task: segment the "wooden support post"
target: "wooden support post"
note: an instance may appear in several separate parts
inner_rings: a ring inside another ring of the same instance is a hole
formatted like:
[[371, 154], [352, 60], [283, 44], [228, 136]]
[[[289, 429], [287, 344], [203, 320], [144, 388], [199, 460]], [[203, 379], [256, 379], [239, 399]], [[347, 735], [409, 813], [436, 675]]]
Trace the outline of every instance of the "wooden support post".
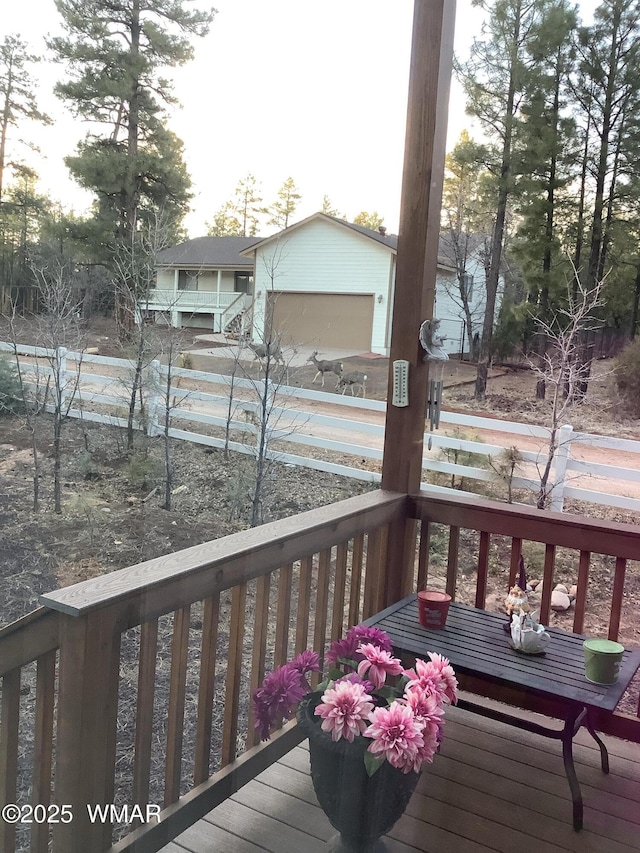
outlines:
[[[436, 277], [450, 79], [453, 59], [453, 38], [455, 15], [455, 0], [415, 0], [408, 102], [408, 110], [390, 360], [389, 380], [382, 481], [382, 488], [404, 493], [418, 491], [421, 479], [424, 425], [428, 371], [418, 339], [420, 322], [432, 317]], [[406, 537], [405, 522], [400, 521], [390, 526], [388, 554], [384, 576], [384, 602], [388, 605], [402, 597], [410, 583], [415, 556], [415, 537]], [[409, 406], [401, 408], [392, 406], [393, 362], [399, 359], [409, 360]]]
[[55, 824], [53, 828], [54, 850], [66, 853], [82, 853], [105, 850], [111, 845], [111, 823], [90, 820], [87, 804], [104, 805], [113, 802], [113, 786], [120, 644], [120, 628], [111, 607], [76, 617], [61, 614], [58, 718], [56, 752], [55, 802], [70, 805], [73, 815], [72, 822]]

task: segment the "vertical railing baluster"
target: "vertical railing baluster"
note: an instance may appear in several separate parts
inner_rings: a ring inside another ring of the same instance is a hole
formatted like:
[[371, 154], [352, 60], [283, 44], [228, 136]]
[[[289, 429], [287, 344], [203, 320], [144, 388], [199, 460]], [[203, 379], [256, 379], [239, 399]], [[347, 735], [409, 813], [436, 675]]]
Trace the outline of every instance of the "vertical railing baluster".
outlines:
[[480, 535], [477, 578], [475, 604], [477, 608], [483, 609], [485, 605], [486, 599], [490, 542], [490, 534], [486, 531], [481, 531]]
[[555, 556], [556, 548], [554, 544], [547, 543], [545, 547], [545, 554], [543, 574], [543, 586], [541, 603], [539, 619], [542, 624], [548, 624], [550, 613], [550, 608], [555, 562]]
[[[55, 697], [56, 650], [51, 650], [37, 660], [35, 724], [34, 733], [34, 763], [32, 775], [32, 803], [35, 807], [38, 803], [48, 808], [51, 798], [54, 711]], [[49, 846], [49, 827], [47, 823], [34, 823], [31, 827], [31, 853], [47, 853]]]
[[354, 626], [360, 622], [361, 604], [362, 573], [364, 549], [364, 535], [360, 534], [354, 537], [351, 564], [351, 578], [349, 608], [349, 627]]
[[165, 807], [177, 801], [180, 795], [180, 790], [186, 685], [190, 618], [190, 607], [185, 607], [175, 611], [172, 642], [166, 753], [164, 803]]
[[416, 591], [426, 588], [428, 580], [429, 570], [429, 552], [432, 527], [430, 521], [422, 519], [420, 527], [419, 554], [418, 557], [418, 571], [416, 587]]
[[514, 536], [511, 541], [510, 569], [509, 570], [509, 589], [515, 585], [518, 575], [520, 558], [522, 554], [522, 539]]
[[157, 655], [158, 621], [154, 619], [141, 625], [139, 660], [134, 756], [133, 797], [134, 803], [144, 806], [149, 802], [149, 791], [151, 764], [153, 725], [153, 717]]
[[230, 625], [229, 630], [229, 647], [227, 659], [227, 671], [225, 697], [225, 707], [223, 725], [222, 762], [223, 767], [229, 764], [236, 758], [239, 708], [241, 703], [239, 698], [242, 673], [246, 596], [247, 591], [246, 582], [232, 588]]
[[346, 542], [337, 545], [336, 558], [336, 566], [334, 582], [334, 591], [333, 608], [331, 628], [331, 639], [335, 640], [341, 637], [344, 631], [345, 588], [346, 584], [348, 546]]
[[296, 622], [296, 630], [295, 653], [299, 654], [307, 648], [309, 625], [312, 571], [313, 565], [313, 557], [310, 555], [303, 558], [300, 562], [298, 594], [298, 604]]
[[[250, 685], [250, 697], [260, 685], [265, 675], [265, 662], [269, 616], [269, 602], [271, 574], [264, 574], [257, 579], [255, 612]], [[261, 738], [254, 725], [253, 701], [249, 703], [247, 747], [256, 745]]]
[[575, 608], [573, 626], [573, 631], [577, 633], [582, 633], [584, 628], [584, 622], [586, 607], [587, 591], [591, 553], [588, 551], [582, 550], [580, 553], [577, 586], [577, 593], [574, 605]]
[[278, 667], [286, 663], [289, 657], [288, 648], [290, 628], [291, 600], [291, 592], [293, 567], [291, 563], [281, 567], [279, 571], [275, 645], [274, 654], [274, 666]]
[[621, 616], [627, 560], [619, 556], [616, 560], [612, 600], [608, 633], [609, 640], [617, 640], [618, 638]]
[[211, 752], [211, 735], [213, 712], [220, 602], [220, 597], [218, 592], [204, 600], [199, 687], [198, 692], [198, 715], [196, 733], [196, 743], [194, 767], [194, 784], [199, 785], [208, 778]]
[[323, 664], [327, 629], [328, 604], [330, 573], [331, 549], [325, 549], [319, 553], [317, 592], [315, 610], [314, 641], [313, 648], [319, 653], [321, 668]]
[[[17, 668], [5, 674], [2, 683], [2, 697], [0, 717], [0, 801], [2, 805], [16, 802], [17, 789], [18, 741], [21, 668]], [[7, 821], [0, 820], [0, 850], [7, 853], [12, 853], [15, 849], [16, 825]]]
[[447, 566], [446, 592], [455, 600], [457, 584], [458, 560], [460, 531], [459, 527], [450, 526]]

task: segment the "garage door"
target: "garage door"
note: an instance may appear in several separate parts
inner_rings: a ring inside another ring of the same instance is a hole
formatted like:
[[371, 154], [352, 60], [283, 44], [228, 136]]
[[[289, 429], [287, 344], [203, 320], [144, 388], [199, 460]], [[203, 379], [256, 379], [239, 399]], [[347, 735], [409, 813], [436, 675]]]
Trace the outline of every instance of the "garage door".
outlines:
[[330, 348], [357, 349], [368, 352], [371, 348], [374, 297], [370, 295], [300, 293], [278, 292], [269, 295], [274, 327], [282, 336], [283, 343]]

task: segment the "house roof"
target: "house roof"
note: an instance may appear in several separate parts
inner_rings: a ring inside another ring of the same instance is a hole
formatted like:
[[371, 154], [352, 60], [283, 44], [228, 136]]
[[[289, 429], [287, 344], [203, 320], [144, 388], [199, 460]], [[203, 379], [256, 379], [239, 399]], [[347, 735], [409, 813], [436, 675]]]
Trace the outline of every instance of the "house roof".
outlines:
[[243, 251], [243, 254], [248, 256], [258, 249], [274, 240], [279, 240], [310, 222], [316, 220], [322, 220], [335, 223], [341, 226], [348, 228], [376, 241], [390, 249], [395, 254], [397, 251], [397, 235], [387, 235], [362, 226], [347, 222], [347, 221], [321, 212], [317, 212], [279, 232], [268, 237], [261, 239], [254, 244]]
[[[393, 254], [397, 254], [398, 236], [391, 234], [384, 234], [379, 231], [373, 230], [324, 213], [318, 212], [269, 237], [260, 239], [244, 250], [242, 254], [249, 256], [259, 249], [276, 239], [282, 239], [288, 234], [314, 220], [323, 220], [332, 222], [356, 232], [388, 248]], [[442, 252], [440, 247], [438, 265], [449, 270], [452, 266], [450, 261]]]
[[204, 236], [189, 240], [159, 252], [157, 258], [157, 266], [204, 267], [228, 267], [236, 269], [246, 269], [252, 267], [252, 261], [240, 253], [262, 240], [260, 237], [249, 237], [237, 236], [215, 237]]

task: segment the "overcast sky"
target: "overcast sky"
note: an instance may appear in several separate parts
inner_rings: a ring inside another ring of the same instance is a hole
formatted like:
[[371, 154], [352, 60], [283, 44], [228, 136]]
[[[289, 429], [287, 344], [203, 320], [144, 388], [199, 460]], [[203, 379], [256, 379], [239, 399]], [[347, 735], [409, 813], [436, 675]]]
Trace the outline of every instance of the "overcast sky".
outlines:
[[[183, 107], [172, 112], [170, 126], [183, 141], [194, 192], [193, 209], [186, 222], [191, 238], [205, 233], [205, 222], [232, 194], [239, 179], [251, 171], [261, 183], [265, 203], [272, 202], [283, 180], [292, 175], [303, 196], [295, 218], [301, 218], [320, 209], [325, 194], [348, 219], [361, 210], [378, 210], [392, 232], [398, 228], [413, 1], [409, 0], [324, 0], [315, 3], [289, 0], [213, 0], [218, 11], [207, 38], [195, 41], [196, 59], [174, 74], [176, 94]], [[39, 105], [55, 118], [54, 126], [35, 130], [42, 154], [28, 156], [42, 177], [41, 190], [81, 212], [86, 204], [85, 197], [69, 179], [62, 160], [86, 131], [51, 93], [55, 80], [63, 78], [64, 68], [40, 65]], [[1, 34], [20, 34], [34, 52], [45, 57], [44, 37], [61, 29], [53, 0], [3, 1]], [[474, 35], [479, 34], [483, 15], [469, 0], [457, 0], [456, 53], [464, 58]], [[454, 83], [450, 108], [449, 145], [469, 126], [460, 89]], [[590, 11], [596, 0], [582, 0], [579, 5]], [[196, 0], [197, 7], [206, 8], [206, 3]]]

